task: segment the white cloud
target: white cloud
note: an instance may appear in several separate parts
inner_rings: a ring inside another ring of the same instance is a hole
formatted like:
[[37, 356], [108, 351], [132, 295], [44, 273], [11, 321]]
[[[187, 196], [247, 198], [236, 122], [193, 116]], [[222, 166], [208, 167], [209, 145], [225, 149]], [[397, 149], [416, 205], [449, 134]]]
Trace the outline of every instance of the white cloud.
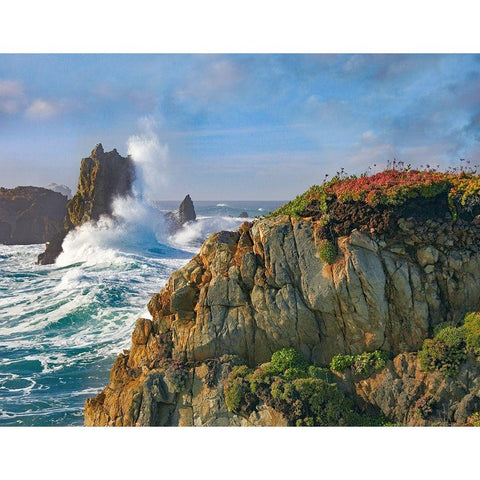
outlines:
[[18, 113], [23, 107], [25, 105], [26, 99], [23, 86], [20, 81], [14, 80], [0, 80], [0, 113], [12, 115]]
[[214, 100], [225, 99], [225, 96], [229, 93], [242, 81], [244, 77], [243, 73], [236, 64], [227, 59], [216, 61], [207, 65], [203, 70], [194, 72], [194, 74], [186, 86], [177, 90], [177, 95], [183, 99], [192, 99], [205, 102]]
[[369, 142], [376, 140], [376, 136], [375, 136], [373, 131], [371, 130], [367, 131], [365, 131], [361, 136], [361, 141], [366, 143]]
[[57, 114], [59, 110], [59, 106], [57, 104], [41, 99], [35, 99], [32, 103], [28, 108], [25, 113], [26, 117], [30, 119], [44, 119], [49, 118]]

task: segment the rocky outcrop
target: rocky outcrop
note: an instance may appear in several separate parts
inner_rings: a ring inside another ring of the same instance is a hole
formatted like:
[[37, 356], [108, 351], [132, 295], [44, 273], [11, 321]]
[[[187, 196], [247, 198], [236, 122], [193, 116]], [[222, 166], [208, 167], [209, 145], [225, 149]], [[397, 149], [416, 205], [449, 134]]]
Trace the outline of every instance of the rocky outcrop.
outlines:
[[[232, 414], [226, 407], [224, 395], [224, 384], [232, 368], [236, 363], [235, 359], [226, 355], [214, 360], [185, 366], [185, 381], [181, 389], [169, 379], [164, 368], [147, 368], [141, 360], [139, 364], [134, 360], [135, 354], [131, 356], [126, 352], [117, 358], [112, 370], [110, 388], [93, 399], [87, 400], [85, 408], [85, 425], [90, 426], [231, 426], [286, 426], [287, 422], [279, 413], [267, 406], [262, 406], [246, 418]], [[150, 328], [149, 320], [139, 319], [133, 338], [132, 351], [139, 352], [147, 346], [141, 344], [144, 338], [138, 330]]]
[[397, 424], [414, 426], [433, 425], [464, 425], [473, 413], [480, 410], [480, 364], [474, 358], [470, 358], [466, 363], [461, 366], [458, 374], [454, 377], [445, 377], [439, 372], [426, 372], [422, 370], [416, 354], [412, 353], [405, 353], [399, 355], [389, 362], [385, 368], [368, 378], [356, 379], [347, 375], [339, 380], [340, 385], [361, 407], [372, 410], [379, 409], [388, 419]]
[[[413, 409], [417, 401], [435, 387], [439, 399], [443, 388], [456, 393], [449, 396], [450, 417], [459, 422], [477, 401], [478, 386], [470, 381], [472, 369], [456, 382], [446, 381], [442, 388], [434, 373], [419, 375], [416, 358], [407, 353], [417, 351], [436, 325], [443, 322], [460, 323], [466, 313], [480, 309], [480, 225], [475, 220], [454, 222], [448, 217], [433, 219], [399, 218], [395, 228], [387, 233], [361, 232], [355, 229], [348, 235], [337, 238], [338, 254], [332, 265], [322, 261], [318, 246], [322, 223], [309, 219], [297, 219], [284, 215], [243, 224], [238, 232], [220, 232], [209, 238], [195, 257], [184, 267], [173, 274], [163, 290], [153, 296], [148, 306], [152, 320], [139, 320], [134, 332], [131, 351], [127, 351], [116, 360], [109, 386], [95, 399], [87, 402], [85, 413], [88, 425], [211, 424], [201, 412], [202, 408], [213, 409], [214, 416], [231, 425], [262, 422], [283, 423], [265, 408], [263, 420], [240, 419], [225, 411], [221, 381], [230, 366], [220, 358], [225, 355], [236, 355], [252, 366], [268, 361], [274, 351], [292, 346], [311, 362], [326, 366], [335, 353], [353, 354], [381, 349], [396, 357], [384, 370], [365, 383], [344, 380], [344, 387], [360, 402], [378, 408], [393, 420], [414, 424]], [[187, 389], [187, 397], [157, 397], [152, 404], [150, 392], [165, 391], [162, 362], [166, 359], [185, 362], [192, 366], [189, 375], [197, 389]], [[220, 362], [222, 371], [213, 393], [208, 390], [199, 369], [215, 361]], [[142, 417], [142, 409], [167, 404], [172, 414], [160, 421], [153, 413]], [[186, 408], [189, 413], [180, 421], [180, 408]], [[156, 379], [156, 388], [147, 386]]]
[[181, 224], [191, 221], [196, 221], [196, 214], [193, 202], [189, 194], [188, 193], [180, 205], [179, 210], [179, 220]]
[[181, 203], [179, 207], [178, 212], [167, 212], [165, 215], [170, 231], [173, 233], [177, 231], [185, 224], [196, 220], [196, 214], [193, 202], [189, 194], [188, 193]]
[[55, 234], [62, 230], [63, 220], [66, 213], [67, 198], [59, 193], [41, 187], [21, 186], [11, 189], [0, 188], [0, 243], [9, 244], [35, 244], [44, 243]]
[[62, 231], [50, 240], [46, 247], [46, 251], [38, 256], [38, 263], [43, 264], [53, 263], [62, 251], [62, 243], [64, 238], [70, 230], [92, 220], [98, 220], [101, 215], [112, 215], [112, 202], [115, 197], [128, 195], [131, 190], [135, 175], [133, 160], [129, 157], [123, 157], [119, 155], [116, 149], [105, 153], [101, 144], [97, 144], [88, 158], [82, 158], [77, 192], [67, 205], [67, 214], [64, 219], [64, 227]]

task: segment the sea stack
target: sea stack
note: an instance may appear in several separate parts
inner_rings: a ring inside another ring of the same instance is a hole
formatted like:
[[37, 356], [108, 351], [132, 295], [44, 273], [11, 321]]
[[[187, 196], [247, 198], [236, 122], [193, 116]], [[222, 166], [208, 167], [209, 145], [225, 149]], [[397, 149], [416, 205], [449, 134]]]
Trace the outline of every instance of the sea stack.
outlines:
[[188, 193], [180, 205], [177, 212], [169, 212], [165, 213], [165, 217], [168, 223], [169, 228], [171, 233], [177, 232], [185, 223], [196, 220], [196, 214], [193, 202], [189, 194]]
[[45, 252], [39, 255], [38, 263], [43, 265], [53, 263], [62, 251], [63, 240], [69, 231], [91, 220], [98, 220], [101, 215], [112, 215], [112, 202], [114, 198], [129, 195], [135, 176], [134, 164], [130, 156], [122, 157], [115, 148], [109, 152], [105, 152], [101, 143], [95, 146], [89, 157], [83, 158], [81, 162], [79, 179], [77, 191], [73, 198], [67, 203], [67, 210], [62, 231], [53, 236], [47, 244]]
[[196, 214], [193, 202], [189, 194], [187, 194], [185, 198], [182, 202], [179, 208], [179, 220], [182, 225], [187, 222], [196, 220]]

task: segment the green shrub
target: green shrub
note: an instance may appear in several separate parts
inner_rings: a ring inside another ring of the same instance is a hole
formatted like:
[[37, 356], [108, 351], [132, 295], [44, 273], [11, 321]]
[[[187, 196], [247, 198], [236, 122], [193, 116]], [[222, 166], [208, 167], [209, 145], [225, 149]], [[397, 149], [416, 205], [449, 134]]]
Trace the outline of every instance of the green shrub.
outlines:
[[350, 368], [355, 362], [355, 357], [351, 355], [346, 355], [338, 354], [333, 357], [330, 363], [330, 367], [333, 371], [342, 373], [348, 368]]
[[327, 368], [319, 367], [314, 365], [310, 365], [308, 368], [307, 372], [307, 376], [311, 378], [317, 378], [325, 380], [323, 381], [331, 382], [332, 380], [332, 376], [331, 371]]
[[370, 374], [374, 370], [379, 370], [385, 367], [386, 363], [388, 359], [388, 353], [380, 350], [376, 350], [372, 352], [365, 352], [356, 356], [355, 358], [355, 362], [352, 368], [353, 374]]
[[442, 330], [448, 327], [452, 327], [456, 328], [456, 326], [454, 323], [450, 322], [441, 322], [440, 324], [436, 325], [433, 329], [433, 335], [434, 337]]
[[248, 381], [250, 385], [250, 389], [251, 393], [255, 394], [258, 388], [262, 386], [266, 386], [270, 385], [272, 377], [272, 370], [267, 363], [261, 366], [248, 376]]
[[480, 427], [480, 412], [474, 412], [471, 417], [469, 417], [467, 421], [471, 426]]
[[293, 348], [283, 348], [272, 355], [270, 364], [272, 369], [271, 371], [274, 375], [276, 373], [278, 374], [283, 373], [289, 369], [296, 368], [301, 370], [305, 370], [308, 365], [303, 356]]
[[381, 369], [385, 366], [388, 359], [388, 353], [380, 350], [376, 350], [372, 352], [364, 352], [355, 356], [349, 355], [342, 355], [340, 354], [333, 357], [330, 363], [330, 370], [337, 372], [343, 372], [348, 368], [352, 368], [352, 373], [357, 374], [370, 374], [372, 371]]
[[449, 326], [439, 331], [433, 339], [426, 339], [423, 344], [422, 349], [419, 351], [418, 356], [421, 366], [424, 371], [440, 371], [445, 377], [454, 376], [458, 373], [458, 368], [466, 359], [465, 336], [465, 332], [463, 327], [453, 327]]
[[336, 258], [338, 254], [337, 245], [332, 242], [328, 240], [322, 240], [319, 245], [319, 249], [318, 250], [320, 259], [324, 262], [330, 265], [334, 263]]
[[333, 377], [329, 369], [308, 364], [302, 356], [294, 349], [282, 349], [272, 355], [271, 361], [261, 365], [254, 371], [245, 366], [233, 368], [225, 384], [225, 398], [228, 409], [234, 413], [248, 415], [253, 412], [257, 405], [261, 402], [282, 413], [290, 425], [312, 426], [317, 425], [378, 425], [383, 424], [375, 417], [367, 417], [355, 411], [352, 404], [338, 388], [336, 383], [332, 382]]
[[480, 355], [480, 313], [474, 312], [469, 314], [465, 317], [464, 324], [465, 340], [467, 351], [479, 357]]
[[233, 369], [226, 381], [224, 389], [225, 397], [225, 401], [228, 409], [233, 412], [237, 413], [241, 412], [242, 403], [244, 403], [246, 395], [250, 389], [250, 384], [246, 381], [246, 377], [253, 371], [245, 365], [241, 365], [233, 368]]

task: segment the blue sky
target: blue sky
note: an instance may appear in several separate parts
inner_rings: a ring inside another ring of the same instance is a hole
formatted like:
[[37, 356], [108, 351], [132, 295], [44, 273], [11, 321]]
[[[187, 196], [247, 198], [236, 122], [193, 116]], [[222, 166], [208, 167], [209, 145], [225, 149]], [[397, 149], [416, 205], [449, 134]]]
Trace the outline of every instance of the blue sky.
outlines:
[[165, 182], [159, 182], [158, 199], [180, 199], [189, 192], [194, 200], [221, 199], [289, 199], [343, 166], [350, 173], [361, 173], [374, 164], [381, 165], [394, 158], [415, 165], [450, 165], [463, 158], [480, 163], [480, 56], [468, 55], [108, 55], [0, 55], [0, 185], [10, 187], [17, 185], [45, 185], [51, 182], [65, 183], [75, 190], [80, 159], [88, 155], [96, 143], [102, 142], [106, 150], [114, 148], [126, 155], [129, 136], [142, 133], [145, 123], [152, 124], [161, 144], [168, 147], [168, 156], [159, 163], [165, 174]]

